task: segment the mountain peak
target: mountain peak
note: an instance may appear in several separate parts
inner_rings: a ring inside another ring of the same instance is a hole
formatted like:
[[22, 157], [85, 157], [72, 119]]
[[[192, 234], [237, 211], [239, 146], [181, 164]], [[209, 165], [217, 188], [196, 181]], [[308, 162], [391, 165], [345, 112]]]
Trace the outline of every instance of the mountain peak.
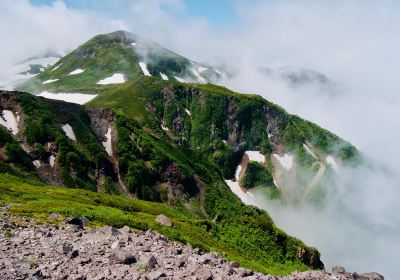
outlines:
[[135, 34], [122, 30], [97, 35], [80, 46], [54, 64], [46, 68], [39, 74], [18, 87], [16, 89], [37, 94], [46, 93], [79, 93], [96, 94], [101, 93], [109, 89], [109, 85], [113, 85], [126, 82], [128, 80], [144, 76], [152, 76], [156, 78], [181, 82], [207, 83], [216, 81], [221, 75], [219, 71], [205, 65], [192, 61], [161, 46], [156, 43], [140, 38]]
[[101, 34], [96, 35], [93, 39], [105, 38], [118, 41], [123, 41], [132, 42], [137, 41], [138, 36], [136, 34], [123, 30], [118, 30], [113, 32]]

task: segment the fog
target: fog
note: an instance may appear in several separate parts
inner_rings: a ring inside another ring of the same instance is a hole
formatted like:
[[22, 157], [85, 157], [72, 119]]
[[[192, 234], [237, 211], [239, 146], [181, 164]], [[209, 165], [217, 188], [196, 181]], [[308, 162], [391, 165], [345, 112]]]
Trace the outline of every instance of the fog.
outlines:
[[[388, 279], [395, 279], [400, 273], [397, 263], [400, 258], [400, 205], [397, 201], [400, 197], [400, 148], [400, 83], [398, 78], [400, 41], [400, 6], [397, 1], [260, 1], [234, 1], [237, 14], [235, 23], [217, 28], [205, 18], [188, 16], [185, 2], [180, 0], [101, 1], [105, 3], [124, 4], [121, 8], [114, 8], [111, 13], [93, 10], [72, 10], [59, 0], [51, 6], [36, 7], [23, 0], [1, 1], [0, 34], [5, 39], [0, 48], [0, 79], [12, 63], [47, 50], [65, 52], [98, 33], [125, 29], [162, 45], [193, 60], [229, 68], [235, 75], [222, 81], [223, 85], [241, 92], [257, 93], [285, 108], [289, 112], [308, 119], [333, 132], [354, 144], [377, 168], [373, 169], [362, 167], [355, 170], [341, 170], [341, 179], [351, 188], [344, 196], [331, 198], [323, 211], [308, 207], [299, 209], [269, 201], [262, 201], [276, 223], [291, 234], [300, 238], [308, 244], [317, 246], [327, 267], [334, 265], [344, 265], [348, 270], [361, 271], [378, 271]], [[259, 67], [277, 68], [282, 66], [317, 70], [326, 75], [335, 86], [330, 90], [322, 89], [312, 84], [299, 87], [290, 86], [283, 80], [267, 77], [258, 71]]]

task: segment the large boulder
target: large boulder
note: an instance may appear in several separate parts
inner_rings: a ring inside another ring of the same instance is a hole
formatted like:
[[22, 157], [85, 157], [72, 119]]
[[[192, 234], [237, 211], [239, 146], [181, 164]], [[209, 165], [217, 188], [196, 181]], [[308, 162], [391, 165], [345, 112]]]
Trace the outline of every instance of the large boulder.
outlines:
[[171, 220], [166, 216], [162, 214], [161, 214], [156, 217], [155, 221], [163, 225], [168, 227], [172, 227], [172, 225], [173, 225]]
[[112, 250], [109, 257], [109, 263], [110, 265], [115, 264], [124, 264], [129, 265], [137, 262], [136, 258], [133, 255], [125, 250], [121, 249], [114, 249], [116, 250]]
[[69, 220], [68, 221], [69, 224], [75, 225], [79, 227], [81, 229], [83, 229], [86, 225], [90, 223], [90, 220], [88, 218], [84, 217], [81, 217], [77, 218], [73, 218]]

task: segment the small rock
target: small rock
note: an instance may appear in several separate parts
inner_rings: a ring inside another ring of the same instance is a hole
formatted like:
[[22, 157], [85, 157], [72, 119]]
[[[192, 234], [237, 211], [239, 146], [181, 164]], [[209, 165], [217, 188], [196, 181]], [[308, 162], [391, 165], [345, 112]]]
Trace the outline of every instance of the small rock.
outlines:
[[88, 218], [84, 217], [79, 217], [81, 218], [73, 218], [67, 222], [70, 224], [79, 226], [80, 229], [83, 229], [86, 225], [90, 223], [90, 220]]
[[133, 255], [126, 251], [121, 249], [117, 249], [112, 251], [109, 257], [109, 264], [125, 264], [129, 265], [135, 263], [136, 263], [136, 259]]
[[153, 271], [148, 274], [147, 277], [150, 280], [157, 280], [162, 277], [165, 277], [166, 275], [164, 271], [156, 270], [157, 271]]
[[168, 227], [172, 227], [172, 221], [166, 216], [162, 214], [161, 214], [156, 217], [155, 221], [163, 225]]
[[77, 250], [73, 250], [70, 257], [73, 259], [79, 256], [79, 251]]
[[111, 249], [115, 250], [113, 249], [118, 249], [125, 246], [126, 242], [125, 240], [121, 239], [122, 240], [118, 240], [112, 243], [111, 248]]
[[346, 272], [345, 268], [337, 266], [333, 266], [335, 267], [332, 267], [332, 274], [345, 274]]
[[66, 254], [72, 251], [73, 248], [71, 244], [70, 246], [69, 244], [67, 245], [60, 245], [57, 250], [58, 252], [58, 253], [62, 254]]
[[360, 280], [384, 280], [384, 277], [381, 275], [375, 272], [370, 272], [368, 273], [362, 273], [357, 275], [355, 279]]
[[109, 226], [106, 226], [101, 228], [98, 230], [108, 236], [120, 236], [121, 234], [121, 232], [117, 229], [113, 227]]
[[119, 231], [124, 234], [129, 234], [134, 232], [127, 226], [125, 226], [121, 228], [120, 227]]
[[176, 261], [176, 266], [178, 267], [182, 267], [186, 265], [188, 258], [186, 255], [183, 255], [179, 257]]
[[52, 213], [47, 217], [51, 220], [58, 220], [60, 216], [58, 213]]
[[242, 277], [242, 278], [254, 275], [254, 272], [248, 269], [241, 269], [238, 275], [240, 276], [238, 277]]
[[142, 258], [144, 259], [141, 259], [140, 263], [144, 266], [149, 269], [153, 269], [157, 263], [157, 262], [156, 258], [152, 255], [151, 256], [145, 257]]

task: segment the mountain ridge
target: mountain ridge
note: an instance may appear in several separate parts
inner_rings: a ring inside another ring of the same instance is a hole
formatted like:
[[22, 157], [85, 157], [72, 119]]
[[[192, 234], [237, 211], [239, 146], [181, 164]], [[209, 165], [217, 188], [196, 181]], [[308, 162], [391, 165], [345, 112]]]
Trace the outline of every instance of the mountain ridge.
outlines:
[[[138, 54], [141, 42], [128, 33], [120, 31], [96, 36], [24, 84], [20, 88], [36, 94], [46, 92], [61, 92], [92, 93], [94, 98], [84, 106], [43, 98], [20, 92], [0, 92], [0, 173], [10, 173], [17, 177], [2, 177], [17, 182], [15, 188], [26, 195], [32, 187], [19, 188], [19, 177], [83, 191], [82, 195], [90, 195], [82, 190], [159, 203], [180, 212], [186, 226], [209, 234], [210, 240], [193, 239], [181, 228], [169, 236], [178, 240], [183, 233], [187, 241], [194, 242], [211, 250], [216, 243], [220, 252], [227, 252], [226, 246], [240, 252], [240, 256], [228, 250], [233, 258], [240, 258], [247, 265], [266, 272], [279, 273], [323, 267], [318, 251], [285, 234], [276, 227], [266, 212], [261, 209], [256, 192], [295, 205], [303, 203], [322, 205], [328, 191], [338, 192], [344, 189], [338, 177], [341, 167], [356, 165], [362, 161], [362, 156], [354, 146], [321, 127], [288, 113], [282, 108], [256, 95], [240, 94], [223, 87], [209, 84], [206, 76], [201, 77], [199, 67], [203, 67], [163, 48], [154, 52], [163, 54], [145, 63], [143, 54]], [[44, 205], [55, 197], [42, 194], [47, 199], [37, 198]], [[202, 72], [212, 71], [210, 81], [219, 75], [216, 70], [209, 69]], [[153, 223], [147, 222], [141, 229], [153, 228]], [[90, 209], [98, 205], [91, 202], [84, 205]], [[184, 83], [180, 80], [185, 74], [190, 78]], [[120, 73], [120, 65], [124, 65], [126, 73]], [[79, 210], [74, 215], [82, 215], [87, 210]], [[120, 59], [118, 66], [110, 63]], [[202, 83], [189, 83], [190, 79]], [[30, 201], [22, 200], [27, 206]], [[198, 75], [192, 71], [194, 66]]]

